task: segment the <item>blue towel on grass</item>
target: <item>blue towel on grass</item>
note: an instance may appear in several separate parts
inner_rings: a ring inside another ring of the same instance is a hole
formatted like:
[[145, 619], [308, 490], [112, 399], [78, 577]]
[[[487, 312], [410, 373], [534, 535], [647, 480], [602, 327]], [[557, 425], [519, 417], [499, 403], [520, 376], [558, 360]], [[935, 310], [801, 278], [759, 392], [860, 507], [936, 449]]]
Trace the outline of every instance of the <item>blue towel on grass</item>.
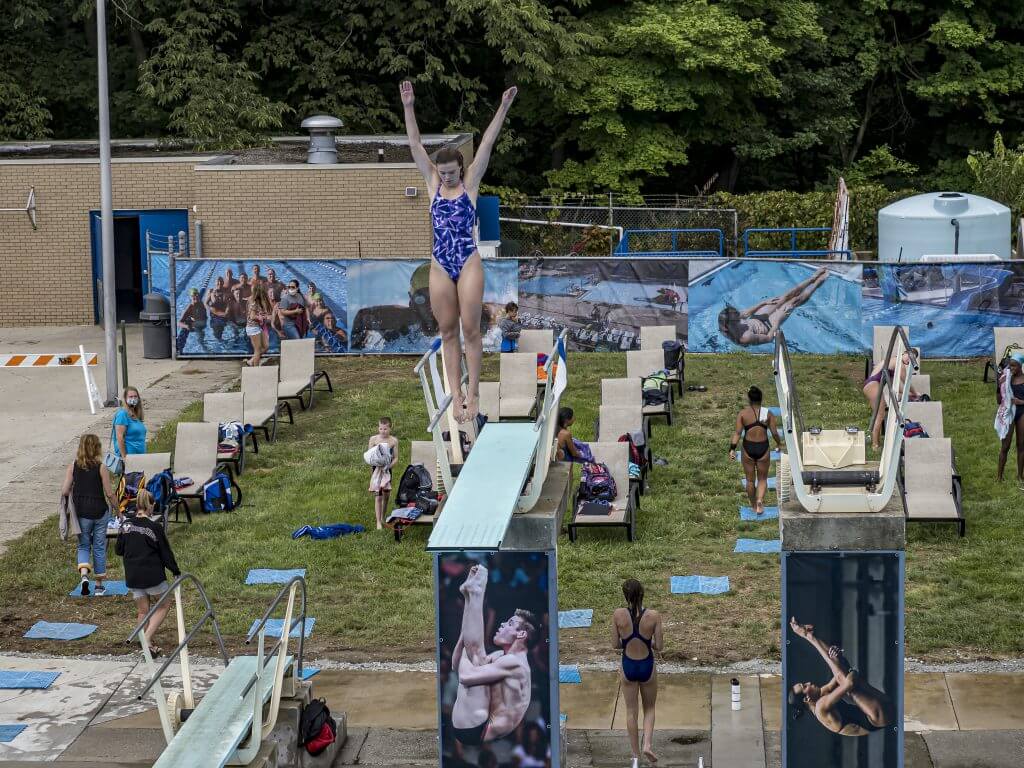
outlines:
[[729, 591], [729, 576], [715, 577], [692, 575], [690, 576], [671, 576], [670, 585], [671, 593], [678, 594], [696, 593], [710, 595], [721, 594]]
[[581, 677], [579, 669], [577, 665], [559, 665], [559, 683], [566, 684], [581, 684]]
[[22, 637], [29, 639], [40, 639], [73, 640], [82, 638], [91, 634], [97, 629], [97, 625], [73, 623], [54, 623], [42, 621], [37, 621]]
[[0, 670], [0, 689], [47, 689], [59, 675], [59, 672], [41, 671]]
[[752, 507], [747, 506], [740, 506], [740, 520], [747, 522], [756, 522], [777, 519], [779, 515], [779, 508], [775, 506], [766, 506], [764, 512], [760, 515], [755, 514]]
[[300, 679], [305, 680], [309, 679], [317, 674], [321, 671], [320, 668], [313, 666], [303, 666], [302, 675]]
[[353, 533], [362, 533], [366, 529], [361, 525], [353, 525], [345, 523], [339, 523], [330, 525], [314, 526], [307, 525], [303, 526], [292, 533], [292, 538], [297, 539], [307, 535], [312, 539], [322, 540], [335, 538], [341, 536]]
[[301, 568], [297, 569], [284, 570], [268, 569], [250, 569], [245, 582], [246, 585], [263, 584], [286, 583], [294, 576], [300, 576], [305, 577], [306, 569]]
[[749, 539], [742, 538], [737, 540], [733, 553], [763, 553], [768, 554], [781, 552], [781, 541], [777, 539], [773, 540]]
[[[777, 481], [777, 476], [772, 476], [767, 479], [767, 488], [772, 490], [776, 489]], [[746, 478], [741, 478], [741, 487], [745, 490], [747, 486]]]
[[592, 625], [593, 609], [574, 609], [576, 610], [559, 611], [558, 620], [558, 625], [560, 629], [589, 627]]
[[7, 743], [12, 741], [28, 726], [20, 724], [0, 724], [0, 743]]
[[[281, 636], [284, 620], [282, 619], [269, 619], [265, 626], [266, 636], [279, 637]], [[307, 617], [305, 620], [305, 626], [304, 637], [308, 638], [311, 634], [316, 618]], [[290, 632], [289, 637], [294, 638], [299, 638], [300, 625], [296, 624]], [[259, 624], [259, 620], [254, 620], [249, 631], [251, 634]]]
[[91, 584], [91, 590], [89, 596], [83, 596], [81, 592], [81, 584], [74, 589], [69, 594], [70, 597], [80, 598], [85, 597], [98, 597], [121, 596], [127, 595], [129, 591], [124, 581], [114, 580], [104, 581], [105, 591], [104, 595], [96, 595], [95, 590], [95, 584]]

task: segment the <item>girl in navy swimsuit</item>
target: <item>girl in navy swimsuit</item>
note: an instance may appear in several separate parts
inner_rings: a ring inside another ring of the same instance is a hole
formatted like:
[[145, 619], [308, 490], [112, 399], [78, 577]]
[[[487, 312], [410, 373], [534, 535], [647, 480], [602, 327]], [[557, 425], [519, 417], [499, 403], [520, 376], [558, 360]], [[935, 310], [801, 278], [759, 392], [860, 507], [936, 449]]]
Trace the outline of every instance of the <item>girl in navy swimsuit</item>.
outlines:
[[[434, 240], [429, 282], [431, 308], [441, 333], [443, 358], [455, 416], [460, 423], [475, 419], [479, 408], [479, 384], [482, 349], [480, 322], [483, 298], [484, 276], [474, 234], [479, 186], [501, 127], [518, 90], [513, 87], [504, 92], [501, 104], [481, 139], [472, 163], [465, 169], [462, 153], [450, 147], [441, 148], [432, 161], [422, 143], [414, 111], [414, 91], [411, 83], [405, 80], [400, 87], [408, 138], [412, 157], [427, 183]], [[468, 391], [463, 393], [461, 383], [460, 319], [468, 372]]]
[[634, 767], [641, 754], [641, 745], [638, 725], [639, 705], [642, 700], [644, 714], [642, 755], [650, 762], [656, 762], [657, 758], [652, 750], [652, 746], [657, 688], [654, 653], [663, 649], [662, 619], [657, 612], [643, 608], [644, 588], [636, 579], [630, 579], [623, 583], [622, 589], [628, 608], [617, 608], [613, 615], [614, 647], [622, 652], [621, 668], [622, 674], [622, 685], [627, 711], [627, 728], [630, 740]]

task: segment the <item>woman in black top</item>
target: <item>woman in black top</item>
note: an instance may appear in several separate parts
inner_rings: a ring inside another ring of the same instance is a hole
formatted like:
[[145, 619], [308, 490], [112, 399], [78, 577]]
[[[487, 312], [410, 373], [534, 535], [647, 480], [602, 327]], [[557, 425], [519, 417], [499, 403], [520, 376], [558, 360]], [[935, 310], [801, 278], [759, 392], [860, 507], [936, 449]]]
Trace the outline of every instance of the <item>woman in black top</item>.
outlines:
[[[169, 588], [165, 574], [165, 568], [176, 577], [181, 573], [170, 546], [164, 528], [150, 517], [154, 504], [151, 494], [143, 488], [136, 497], [136, 515], [122, 524], [117, 538], [116, 551], [123, 559], [126, 586], [130, 589], [137, 607], [137, 623], [141, 622], [152, 606]], [[153, 639], [171, 606], [169, 600], [151, 617], [145, 631], [147, 642], [154, 657], [160, 655], [161, 650], [153, 644]]]
[[769, 430], [773, 434], [777, 447], [782, 447], [774, 414], [762, 406], [762, 391], [753, 385], [748, 392], [749, 405], [738, 414], [734, 434], [730, 441], [729, 459], [735, 461], [736, 449], [742, 433], [742, 450], [741, 461], [746, 477], [746, 491], [752, 508], [757, 515], [764, 514], [764, 499], [767, 489], [767, 481], [770, 468], [770, 445], [768, 436]]
[[105, 594], [104, 580], [106, 576], [106, 535], [110, 514], [108, 508], [117, 510], [117, 502], [112, 489], [110, 475], [102, 460], [102, 449], [100, 439], [94, 434], [86, 434], [81, 437], [75, 461], [68, 466], [61, 494], [72, 498], [80, 529], [77, 551], [77, 567], [81, 577], [81, 594], [90, 595], [89, 572], [93, 573], [95, 580], [95, 595]]

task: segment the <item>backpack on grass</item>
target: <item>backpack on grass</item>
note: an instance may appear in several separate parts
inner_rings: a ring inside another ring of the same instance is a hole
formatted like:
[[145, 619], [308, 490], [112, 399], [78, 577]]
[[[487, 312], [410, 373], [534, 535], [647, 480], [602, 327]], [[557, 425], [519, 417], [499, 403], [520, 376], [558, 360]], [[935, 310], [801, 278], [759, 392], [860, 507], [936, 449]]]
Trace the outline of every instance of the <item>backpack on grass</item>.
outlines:
[[234, 510], [240, 501], [240, 497], [237, 502], [232, 493], [232, 487], [230, 479], [225, 473], [217, 473], [212, 479], [203, 486], [202, 495], [202, 510], [208, 513]]

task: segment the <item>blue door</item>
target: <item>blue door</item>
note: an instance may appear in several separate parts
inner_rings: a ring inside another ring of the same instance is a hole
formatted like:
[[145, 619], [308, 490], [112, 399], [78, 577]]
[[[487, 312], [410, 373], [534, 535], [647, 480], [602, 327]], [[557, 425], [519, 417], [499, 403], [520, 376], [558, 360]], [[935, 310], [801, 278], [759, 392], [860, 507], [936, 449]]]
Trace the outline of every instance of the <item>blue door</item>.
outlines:
[[[137, 251], [140, 262], [138, 266], [142, 277], [141, 286], [142, 294], [153, 291], [169, 296], [170, 283], [168, 268], [170, 263], [166, 257], [148, 257], [152, 247], [165, 251], [168, 238], [173, 237], [176, 242], [183, 231], [187, 242], [188, 224], [188, 209], [155, 209], [151, 210], [117, 210], [113, 212], [115, 221], [134, 220], [137, 224]], [[90, 227], [93, 274], [94, 317], [98, 323], [101, 316], [102, 302], [101, 290], [102, 282], [102, 240], [100, 211], [90, 211]]]

